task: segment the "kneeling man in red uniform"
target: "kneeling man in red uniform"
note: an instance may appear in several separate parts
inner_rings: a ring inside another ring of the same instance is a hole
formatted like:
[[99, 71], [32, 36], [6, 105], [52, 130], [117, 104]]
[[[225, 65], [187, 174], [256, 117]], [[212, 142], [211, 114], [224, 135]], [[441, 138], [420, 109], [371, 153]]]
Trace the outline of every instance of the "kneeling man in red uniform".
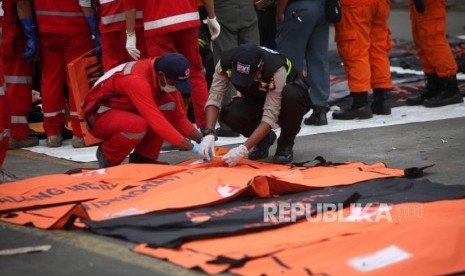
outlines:
[[[125, 63], [110, 70], [99, 79], [84, 100], [83, 107], [84, 116], [87, 122], [90, 133], [103, 141], [99, 146], [96, 153], [100, 168], [118, 165], [130, 154], [128, 163], [161, 163], [157, 161], [164, 140], [182, 150], [196, 150], [202, 138], [201, 134], [190, 122], [187, 118], [183, 106], [182, 95], [190, 94], [192, 89], [189, 79], [189, 64], [183, 55], [175, 53], [168, 53], [158, 57]], [[196, 143], [191, 143], [193, 139]]]

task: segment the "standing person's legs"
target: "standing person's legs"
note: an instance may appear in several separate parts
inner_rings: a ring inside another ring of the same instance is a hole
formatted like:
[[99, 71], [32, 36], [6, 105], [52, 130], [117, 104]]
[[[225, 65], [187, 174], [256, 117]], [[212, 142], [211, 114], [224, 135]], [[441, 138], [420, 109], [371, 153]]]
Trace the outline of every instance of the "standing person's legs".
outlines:
[[42, 64], [42, 74], [41, 87], [42, 105], [44, 116], [44, 129], [47, 136], [47, 147], [57, 147], [61, 146], [62, 142], [61, 132], [65, 123], [65, 103], [64, 88], [66, 64], [64, 58], [64, 47], [65, 43], [64, 39], [61, 35], [44, 33], [46, 34], [41, 34], [41, 52], [42, 56], [41, 60]]
[[258, 24], [260, 41], [260, 45], [272, 49], [277, 49], [276, 40], [275, 41], [276, 35], [276, 8], [275, 5], [266, 7], [264, 10], [257, 10]]
[[367, 119], [372, 117], [372, 113], [368, 98], [368, 91], [371, 90], [371, 77], [369, 56], [371, 23], [373, 16], [372, 5], [361, 5], [357, 6], [343, 6], [342, 20], [336, 26], [336, 41], [339, 54], [344, 65], [348, 81], [350, 93], [353, 99], [352, 106], [348, 109], [332, 113], [333, 119], [348, 120], [357, 119]]
[[[64, 59], [66, 65], [94, 48], [92, 41], [91, 36], [87, 34], [79, 34], [75, 35], [66, 37], [66, 43], [64, 47]], [[78, 115], [76, 109], [76, 104], [72, 93], [68, 93], [68, 103], [70, 114], [70, 119], [73, 132], [73, 138], [72, 145], [77, 148], [85, 146], [82, 136], [82, 132], [79, 121]], [[67, 78], [68, 87], [72, 87]], [[67, 72], [62, 72], [62, 74], [66, 74], [66, 78], [67, 76]]]
[[[456, 77], [457, 69], [457, 65], [450, 48], [446, 34], [446, 1], [441, 1], [425, 0], [425, 11], [421, 14], [411, 10], [412, 25], [415, 23], [417, 35], [415, 37], [417, 47], [421, 45], [425, 61], [432, 67], [433, 72], [437, 74], [438, 78], [438, 93], [432, 97], [425, 97], [423, 105], [427, 107], [436, 107], [463, 102], [463, 99], [458, 89], [458, 85]], [[432, 69], [424, 69], [426, 74]]]
[[8, 151], [10, 127], [10, 122], [9, 107], [4, 84], [3, 81], [3, 62], [0, 57], [0, 169], [1, 169], [6, 156], [7, 151]]
[[[297, 69], [300, 75], [302, 75], [303, 65], [308, 41], [315, 23], [314, 18], [312, 18], [311, 13], [307, 12], [307, 1], [300, 1], [298, 2], [294, 2], [289, 4], [285, 12], [285, 17], [283, 22], [277, 25], [276, 43], [277, 43], [277, 51], [283, 54], [292, 62], [292, 66]], [[301, 22], [297, 19], [299, 18], [303, 21]]]
[[[24, 147], [31, 147], [39, 144], [37, 137], [29, 137], [29, 127], [27, 117], [32, 110], [32, 93], [32, 64], [24, 59], [21, 53], [13, 53], [16, 51], [5, 51], [5, 54], [3, 58], [4, 64], [4, 76], [11, 117], [9, 149], [16, 149]], [[5, 48], [9, 48], [10, 45], [4, 45]], [[22, 49], [21, 45], [17, 48]]]
[[313, 112], [311, 116], [303, 121], [304, 123], [310, 125], [327, 125], [328, 123], [326, 116], [328, 109], [328, 101], [330, 93], [329, 80], [329, 60], [328, 56], [329, 38], [329, 24], [326, 19], [325, 14], [325, 1], [318, 0], [320, 1], [312, 1], [311, 9], [315, 22], [313, 30], [309, 38], [305, 53], [307, 69], [307, 79], [310, 85], [310, 95], [313, 105]]
[[380, 115], [387, 115], [391, 114], [391, 110], [390, 97], [389, 93], [392, 88], [392, 83], [390, 71], [390, 63], [388, 54], [392, 47], [392, 43], [390, 39], [390, 31], [387, 24], [390, 13], [390, 5], [389, 1], [382, 1], [377, 4], [377, 11], [375, 17], [373, 18], [370, 36], [371, 40], [370, 54], [371, 74], [371, 85], [373, 89], [373, 98], [372, 109], [373, 113]]
[[[225, 22], [229, 25], [224, 25], [220, 17], [219, 23], [222, 27], [220, 35], [212, 43], [213, 52], [213, 56], [215, 67], [220, 59], [222, 52], [238, 46], [239, 45], [238, 38], [238, 31], [236, 27], [238, 23], [231, 23]], [[240, 135], [238, 133], [233, 131], [220, 119], [218, 122], [220, 126], [217, 130], [217, 135], [221, 137], [237, 137]], [[224, 97], [221, 104], [223, 107], [230, 103], [231, 99], [237, 94], [236, 90], [233, 85], [229, 85], [228, 90]]]
[[101, 33], [102, 60], [103, 70], [106, 72], [120, 64], [130, 61], [131, 59], [125, 48], [126, 34], [124, 30], [120, 31], [116, 31]]
[[199, 33], [199, 29], [195, 27], [178, 31], [175, 34], [175, 42], [177, 51], [184, 55], [189, 62], [190, 66], [190, 79], [192, 86], [192, 92], [191, 96], [196, 124], [200, 128], [205, 128], [205, 112], [204, 110], [206, 102], [208, 98], [208, 91], [207, 82], [203, 73], [203, 66], [198, 43]]

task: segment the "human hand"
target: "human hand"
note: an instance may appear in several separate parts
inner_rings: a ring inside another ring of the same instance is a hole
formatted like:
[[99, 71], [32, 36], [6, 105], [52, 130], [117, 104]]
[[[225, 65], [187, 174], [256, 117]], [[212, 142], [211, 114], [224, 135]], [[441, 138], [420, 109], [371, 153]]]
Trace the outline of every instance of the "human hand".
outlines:
[[200, 142], [198, 153], [203, 159], [210, 160], [214, 157], [215, 147], [215, 136], [211, 134], [209, 134], [202, 138], [201, 143]]
[[135, 60], [138, 60], [140, 57], [140, 51], [137, 49], [136, 44], [136, 36], [135, 32], [129, 33], [130, 32], [126, 32], [127, 37], [126, 38], [126, 47], [127, 51], [131, 57]]
[[219, 35], [220, 33], [221, 27], [218, 22], [215, 16], [214, 18], [210, 19], [211, 18], [207, 18], [207, 25], [209, 29], [211, 36], [211, 40], [215, 40]]
[[228, 153], [223, 156], [222, 159], [226, 164], [231, 167], [236, 165], [240, 160], [248, 155], [248, 149], [242, 144], [228, 151]]

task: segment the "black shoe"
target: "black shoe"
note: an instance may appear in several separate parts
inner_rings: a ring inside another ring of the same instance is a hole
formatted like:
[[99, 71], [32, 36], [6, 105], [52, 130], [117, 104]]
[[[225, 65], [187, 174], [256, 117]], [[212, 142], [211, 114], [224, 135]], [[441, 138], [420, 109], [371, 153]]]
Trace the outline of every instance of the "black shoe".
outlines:
[[304, 119], [304, 124], [307, 125], [313, 125], [318, 126], [327, 125], [328, 123], [326, 113], [327, 113], [327, 109], [325, 106], [324, 108], [318, 109], [315, 108], [312, 113], [308, 118]]
[[251, 160], [255, 160], [264, 159], [268, 157], [269, 153], [269, 149], [273, 144], [277, 138], [276, 134], [272, 131], [261, 141], [249, 152], [248, 159]]
[[341, 111], [334, 112], [332, 115], [332, 118], [338, 120], [343, 120], [364, 119], [368, 119], [373, 117], [373, 114], [370, 105], [366, 105], [355, 109], [351, 107], [348, 109]]
[[449, 105], [453, 104], [462, 103], [463, 99], [459, 91], [456, 76], [443, 77], [439, 78], [442, 85], [442, 89], [440, 93], [436, 96], [426, 100], [422, 103], [426, 107], [437, 107]]
[[442, 84], [440, 79], [437, 74], [427, 74], [425, 75], [426, 81], [426, 86], [424, 90], [422, 91], [420, 95], [413, 97], [407, 98], [406, 100], [406, 104], [410, 106], [421, 105], [422, 105], [425, 100], [430, 99], [434, 97], [439, 93], [442, 88]]
[[231, 130], [227, 130], [221, 127], [216, 129], [216, 133], [218, 137], [239, 137], [240, 135], [240, 134], [236, 132]]
[[101, 145], [99, 145], [96, 151], [96, 156], [98, 161], [99, 167], [100, 168], [105, 168], [110, 167], [112, 166], [106, 158], [103, 153], [101, 149]]
[[464, 102], [464, 101], [460, 93], [461, 92], [458, 92], [450, 96], [446, 95], [444, 94], [446, 93], [441, 92], [438, 96], [428, 99], [423, 102], [424, 107], [439, 107], [454, 104], [460, 103]]
[[382, 115], [390, 115], [391, 113], [391, 105], [389, 92], [391, 92], [387, 89], [374, 89], [374, 93], [373, 98], [374, 100], [371, 106], [372, 112], [373, 114]]
[[131, 153], [129, 156], [129, 163], [144, 164], [156, 164], [169, 165], [169, 163], [165, 162], [157, 161], [157, 160], [145, 157], [136, 153]]
[[282, 145], [284, 146], [278, 145], [276, 152], [273, 159], [273, 163], [280, 164], [288, 164], [292, 162], [293, 158], [293, 146], [291, 145]]

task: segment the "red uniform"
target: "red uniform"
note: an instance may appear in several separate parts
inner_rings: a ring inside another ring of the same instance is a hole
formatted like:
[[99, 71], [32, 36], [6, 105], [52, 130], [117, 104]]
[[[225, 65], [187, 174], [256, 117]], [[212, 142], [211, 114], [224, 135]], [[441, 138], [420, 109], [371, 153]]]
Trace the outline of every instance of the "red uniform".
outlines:
[[153, 68], [156, 58], [126, 63], [111, 70], [104, 75], [86, 97], [83, 106], [84, 115], [89, 125], [90, 132], [96, 137], [103, 140], [101, 148], [110, 164], [120, 164], [132, 150], [136, 153], [148, 158], [157, 159], [164, 139], [172, 145], [179, 145], [184, 141], [184, 137], [189, 137], [196, 128], [189, 122], [183, 109], [182, 98], [180, 92], [166, 93], [159, 88], [157, 77]]
[[29, 128], [27, 119], [27, 115], [31, 112], [32, 106], [31, 94], [32, 88], [32, 73], [33, 69], [32, 64], [22, 57], [25, 47], [26, 38], [21, 26], [17, 13], [16, 3], [20, 0], [3, 0], [4, 16], [3, 31], [2, 35], [3, 39], [2, 45], [3, 51], [4, 77], [10, 109], [11, 119], [11, 129], [10, 136], [18, 140], [23, 140], [27, 138], [29, 133]]
[[190, 80], [193, 87], [192, 98], [196, 123], [198, 127], [205, 128], [205, 114], [204, 109], [208, 96], [208, 87], [202, 69], [202, 61], [199, 50], [198, 42], [200, 21], [198, 11], [197, 0], [191, 0], [176, 1], [170, 0], [139, 0], [143, 5], [143, 18], [147, 50], [149, 57], [159, 56], [165, 53], [172, 52], [177, 52], [183, 54], [190, 63]]
[[[3, 64], [3, 60], [2, 58], [3, 54], [2, 47], [0, 47], [0, 169], [1, 169], [8, 150], [9, 136], [10, 131], [9, 128], [10, 122], [9, 107], [8, 102], [6, 96], [6, 88], [4, 83]], [[2, 31], [3, 22], [3, 18], [0, 16], [0, 31]]]
[[[79, 57], [93, 48], [92, 37], [87, 23], [77, 0], [34, 0], [34, 5], [40, 37], [42, 72], [41, 88], [42, 98], [42, 104], [44, 115], [44, 129], [47, 136], [60, 135], [65, 121], [65, 115], [66, 101], [64, 91], [64, 83], [66, 79], [66, 65], [70, 62]], [[71, 122], [74, 136], [81, 137], [82, 133], [80, 128], [72, 93], [69, 93], [69, 105]]]
[[[126, 32], [125, 11], [135, 8], [135, 2], [131, 0], [99, 0], [100, 23], [99, 27], [101, 36], [102, 56], [102, 60], [104, 71], [107, 71], [118, 65], [132, 60], [125, 47], [126, 37]], [[147, 58], [146, 47], [144, 36], [142, 17], [142, 9], [138, 7], [136, 15], [136, 30], [137, 47], [141, 53], [141, 58]]]

